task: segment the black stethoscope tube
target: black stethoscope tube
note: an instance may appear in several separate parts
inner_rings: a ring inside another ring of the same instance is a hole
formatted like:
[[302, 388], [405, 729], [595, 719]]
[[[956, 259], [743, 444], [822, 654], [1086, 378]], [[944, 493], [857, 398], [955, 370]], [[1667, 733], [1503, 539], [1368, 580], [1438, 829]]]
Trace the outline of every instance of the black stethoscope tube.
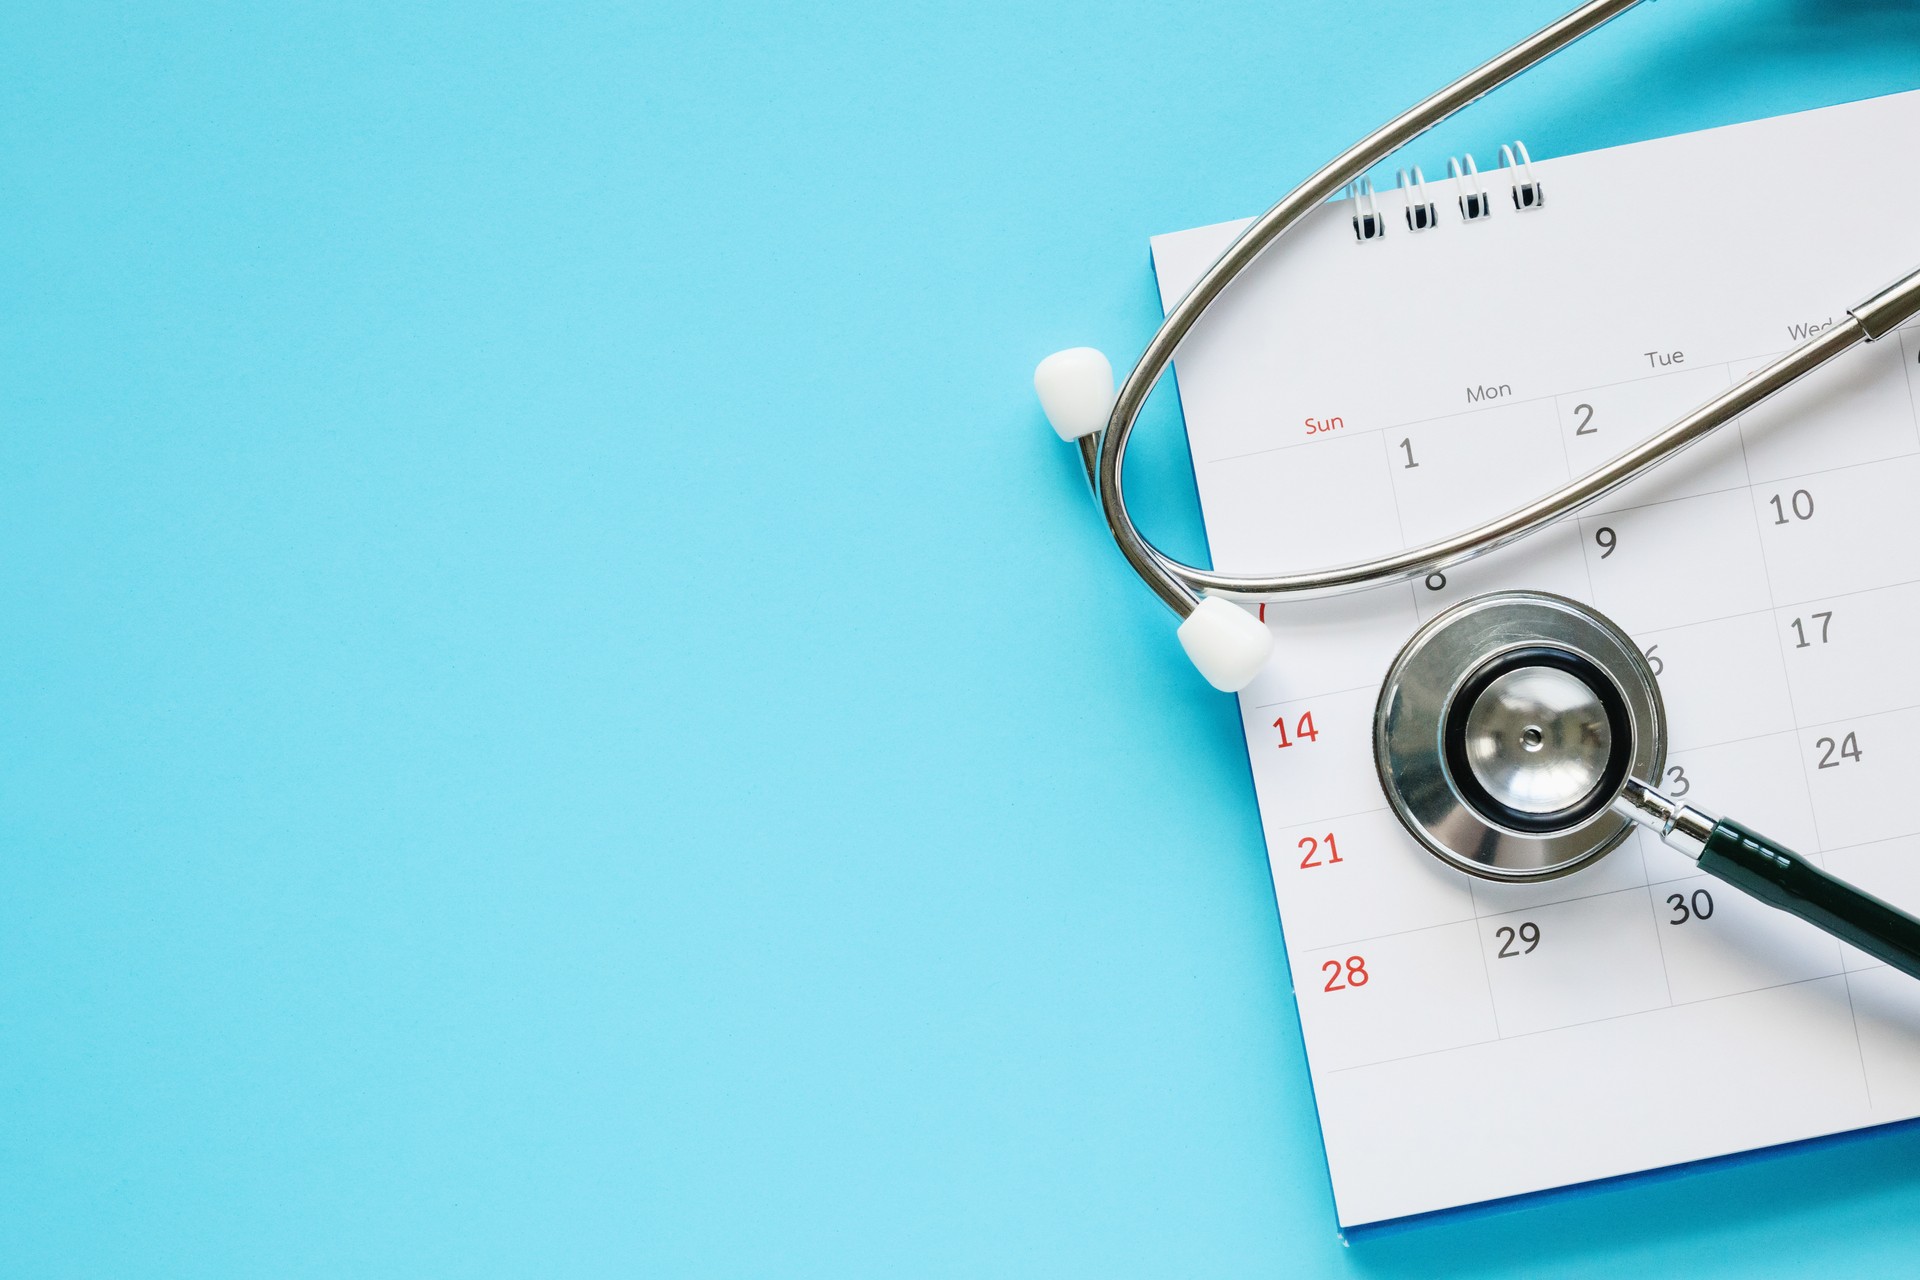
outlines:
[[1911, 976], [1920, 977], [1920, 920], [1812, 864], [1799, 854], [1731, 820], [1722, 818], [1714, 825], [1697, 860], [1701, 870], [1770, 905], [1795, 916]]

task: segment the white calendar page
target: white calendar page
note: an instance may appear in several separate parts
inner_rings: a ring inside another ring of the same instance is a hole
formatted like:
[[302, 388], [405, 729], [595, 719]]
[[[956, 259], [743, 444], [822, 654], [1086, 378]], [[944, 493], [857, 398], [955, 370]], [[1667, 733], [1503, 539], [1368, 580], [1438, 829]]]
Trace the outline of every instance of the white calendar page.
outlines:
[[[1467, 596], [1495, 588], [1540, 588], [1597, 605], [1652, 654], [1672, 724], [1667, 790], [1768, 833], [1893, 902], [1920, 910], [1920, 660], [1920, 329], [1868, 346], [1599, 505], [1504, 552], [1428, 580], [1330, 600], [1266, 607], [1277, 657], [1240, 704], [1341, 1225], [1364, 1224], [1920, 1115], [1920, 984], [1695, 871], [1691, 862], [1640, 834], [1583, 873], [1528, 887], [1475, 881], [1441, 865], [1395, 825], [1370, 763], [1370, 715], [1389, 659], [1422, 621]], [[1651, 434], [1920, 262], [1920, 92], [1539, 163], [1544, 207], [1517, 213], [1496, 173], [1492, 218], [1463, 224], [1448, 183], [1429, 184], [1441, 225], [1410, 235], [1396, 194], [1384, 194], [1385, 238], [1357, 243], [1345, 203], [1320, 210], [1231, 289], [1184, 346], [1176, 371], [1214, 565], [1244, 572], [1322, 567], [1410, 547], [1525, 503]], [[1241, 228], [1239, 222], [1160, 237], [1152, 246], [1164, 301], [1175, 300]]]

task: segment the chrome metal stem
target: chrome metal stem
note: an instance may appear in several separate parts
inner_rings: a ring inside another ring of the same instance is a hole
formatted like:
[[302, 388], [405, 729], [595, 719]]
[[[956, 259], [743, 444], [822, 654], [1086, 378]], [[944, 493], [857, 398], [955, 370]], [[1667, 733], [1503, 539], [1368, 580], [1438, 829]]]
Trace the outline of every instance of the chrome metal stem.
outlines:
[[1076, 441], [1082, 465], [1091, 491], [1097, 499], [1098, 493], [1098, 481], [1097, 476], [1100, 432], [1079, 437]]
[[1866, 301], [1849, 309], [1850, 315], [1860, 322], [1869, 342], [1883, 337], [1920, 312], [1920, 271], [1916, 271]]
[[1662, 842], [1693, 860], [1697, 861], [1719, 819], [1701, 810], [1680, 803], [1636, 777], [1629, 777], [1612, 806], [1614, 811], [1657, 835]]

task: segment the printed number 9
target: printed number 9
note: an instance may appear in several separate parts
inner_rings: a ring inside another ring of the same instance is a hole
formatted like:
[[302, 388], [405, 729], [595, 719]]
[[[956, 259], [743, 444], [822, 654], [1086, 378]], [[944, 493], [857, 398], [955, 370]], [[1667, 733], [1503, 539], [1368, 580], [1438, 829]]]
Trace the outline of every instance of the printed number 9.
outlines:
[[1602, 548], [1601, 559], [1608, 558], [1614, 551], [1617, 541], [1617, 536], [1614, 529], [1603, 525], [1596, 532], [1595, 536], [1597, 544]]

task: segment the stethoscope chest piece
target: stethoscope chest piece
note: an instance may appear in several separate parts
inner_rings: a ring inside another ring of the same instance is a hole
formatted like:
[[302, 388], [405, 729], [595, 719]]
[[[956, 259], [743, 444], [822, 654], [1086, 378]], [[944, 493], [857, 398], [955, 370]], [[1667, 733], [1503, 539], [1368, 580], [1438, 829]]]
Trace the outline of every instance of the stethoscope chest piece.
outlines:
[[1376, 766], [1385, 795], [1401, 823], [1438, 858], [1477, 877], [1529, 882], [1569, 874], [1595, 861], [1623, 840], [1634, 824], [1613, 805], [1628, 777], [1658, 778], [1665, 761], [1664, 710], [1652, 672], [1636, 644], [1609, 621], [1578, 603], [1541, 592], [1501, 592], [1470, 599], [1431, 620], [1406, 643], [1389, 670], [1375, 710], [1373, 739]]

